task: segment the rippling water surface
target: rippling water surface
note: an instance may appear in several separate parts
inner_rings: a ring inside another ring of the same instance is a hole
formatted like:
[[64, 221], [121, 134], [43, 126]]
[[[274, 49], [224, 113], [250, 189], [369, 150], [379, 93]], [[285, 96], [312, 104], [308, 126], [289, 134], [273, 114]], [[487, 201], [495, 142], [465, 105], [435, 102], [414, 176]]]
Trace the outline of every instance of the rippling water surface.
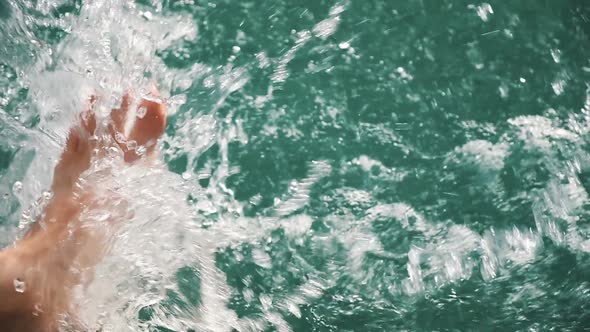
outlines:
[[[583, 0], [505, 2], [357, 0], [213, 0], [95, 0], [0, 0], [0, 244], [9, 245], [40, 208], [68, 128], [91, 92], [102, 96], [98, 119], [103, 119], [129, 89], [140, 95], [156, 81], [171, 112], [161, 148], [162, 166], [150, 169], [138, 165], [116, 171], [102, 185], [128, 201], [129, 219], [113, 244], [113, 254], [98, 267], [96, 279], [80, 298], [83, 318], [88, 326], [109, 331], [504, 331], [590, 331], [590, 29], [590, 4]], [[101, 165], [95, 164], [84, 177], [102, 179]], [[99, 209], [87, 217], [98, 220], [113, 211]]]

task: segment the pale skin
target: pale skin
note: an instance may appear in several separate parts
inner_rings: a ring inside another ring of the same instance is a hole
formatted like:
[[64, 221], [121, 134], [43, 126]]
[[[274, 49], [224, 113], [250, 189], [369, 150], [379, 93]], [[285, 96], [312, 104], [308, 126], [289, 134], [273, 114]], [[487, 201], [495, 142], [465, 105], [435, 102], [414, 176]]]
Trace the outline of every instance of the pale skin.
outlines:
[[[108, 230], [86, 227], [83, 212], [94, 207], [93, 192], [77, 184], [94, 159], [106, 157], [95, 151], [105, 150], [107, 144], [118, 149], [123, 156], [125, 165], [141, 162], [149, 162], [156, 152], [156, 142], [164, 132], [166, 121], [166, 109], [164, 105], [150, 99], [135, 99], [129, 94], [125, 94], [120, 108], [112, 110], [108, 121], [107, 140], [93, 140], [97, 130], [97, 120], [92, 109], [97, 98], [90, 98], [88, 109], [79, 116], [77, 122], [71, 129], [59, 161], [55, 168], [51, 187], [52, 197], [37, 221], [30, 227], [22, 238], [0, 252], [0, 332], [56, 332], [64, 320], [75, 326], [76, 310], [72, 292], [75, 287], [87, 284], [92, 278], [94, 268], [108, 252], [105, 237]], [[133, 126], [126, 136], [124, 128], [131, 106], [145, 110], [145, 116], [136, 118]], [[138, 153], [125, 142], [135, 141], [137, 145], [145, 147], [145, 153]], [[151, 94], [158, 95], [154, 88]]]

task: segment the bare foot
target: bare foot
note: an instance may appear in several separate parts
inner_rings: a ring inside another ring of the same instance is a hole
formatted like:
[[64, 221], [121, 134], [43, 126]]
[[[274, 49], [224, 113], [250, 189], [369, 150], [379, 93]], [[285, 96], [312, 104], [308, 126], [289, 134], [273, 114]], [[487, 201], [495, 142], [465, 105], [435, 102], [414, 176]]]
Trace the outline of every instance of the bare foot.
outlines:
[[[93, 109], [97, 99], [93, 96], [89, 101], [88, 109], [79, 116], [78, 123], [71, 128], [64, 150], [54, 172], [52, 187], [53, 197], [46, 207], [39, 220], [29, 229], [24, 238], [11, 247], [0, 252], [0, 325], [3, 331], [57, 331], [63, 315], [76, 319], [71, 304], [72, 288], [84, 282], [83, 275], [93, 274], [93, 268], [105, 253], [104, 233], [83, 226], [80, 213], [85, 209], [92, 209], [93, 192], [75, 193], [75, 186], [82, 175], [91, 165], [94, 149], [105, 148], [100, 144], [109, 144], [94, 138], [97, 128], [97, 122]], [[139, 115], [128, 134], [124, 130], [133, 103], [132, 96], [126, 94], [120, 108], [112, 110], [108, 129], [113, 141], [122, 149], [125, 163], [132, 163], [154, 155], [158, 138], [163, 134], [166, 122], [166, 107], [154, 100], [140, 99], [135, 113]]]

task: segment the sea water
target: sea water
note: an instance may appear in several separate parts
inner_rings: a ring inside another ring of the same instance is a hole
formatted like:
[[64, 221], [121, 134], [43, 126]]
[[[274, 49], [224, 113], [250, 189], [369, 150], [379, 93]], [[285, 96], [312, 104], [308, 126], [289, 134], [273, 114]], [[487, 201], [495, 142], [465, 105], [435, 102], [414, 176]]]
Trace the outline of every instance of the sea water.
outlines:
[[99, 127], [105, 125], [110, 109], [119, 105], [123, 94], [145, 95], [155, 81], [169, 110], [168, 126], [159, 146], [159, 162], [124, 166], [116, 149], [82, 175], [91, 190], [112, 194], [109, 204], [84, 213], [88, 223], [122, 220], [109, 245], [111, 254], [98, 265], [93, 283], [75, 293], [81, 309], [80, 317], [90, 330], [117, 331], [457, 331], [469, 330], [576, 331], [590, 329], [590, 216], [589, 212], [590, 50], [590, 8], [585, 1], [507, 1], [281, 0], [143, 0], [139, 1], [1, 0], [0, 11], [0, 244], [9, 246], [35, 218], [45, 203], [54, 167], [70, 127], [92, 93], [101, 97], [97, 113]]

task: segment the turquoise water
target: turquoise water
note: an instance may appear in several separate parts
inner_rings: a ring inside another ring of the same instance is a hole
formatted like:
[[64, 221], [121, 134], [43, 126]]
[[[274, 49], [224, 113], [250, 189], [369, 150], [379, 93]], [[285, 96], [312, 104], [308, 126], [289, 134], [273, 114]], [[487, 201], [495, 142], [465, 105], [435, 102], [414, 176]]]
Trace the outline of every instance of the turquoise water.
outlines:
[[590, 331], [590, 153], [590, 3], [586, 1], [417, 1], [371, 0], [137, 1], [30, 1], [0, 0], [0, 194], [0, 243], [10, 243], [49, 183], [51, 171], [68, 127], [87, 94], [97, 90], [108, 96], [104, 107], [116, 104], [124, 90], [157, 81], [172, 111], [161, 150], [167, 169], [146, 183], [135, 168], [120, 176], [139, 179], [130, 192], [137, 197], [136, 216], [112, 258], [105, 262], [87, 305], [89, 324], [116, 331], [524, 331]]

